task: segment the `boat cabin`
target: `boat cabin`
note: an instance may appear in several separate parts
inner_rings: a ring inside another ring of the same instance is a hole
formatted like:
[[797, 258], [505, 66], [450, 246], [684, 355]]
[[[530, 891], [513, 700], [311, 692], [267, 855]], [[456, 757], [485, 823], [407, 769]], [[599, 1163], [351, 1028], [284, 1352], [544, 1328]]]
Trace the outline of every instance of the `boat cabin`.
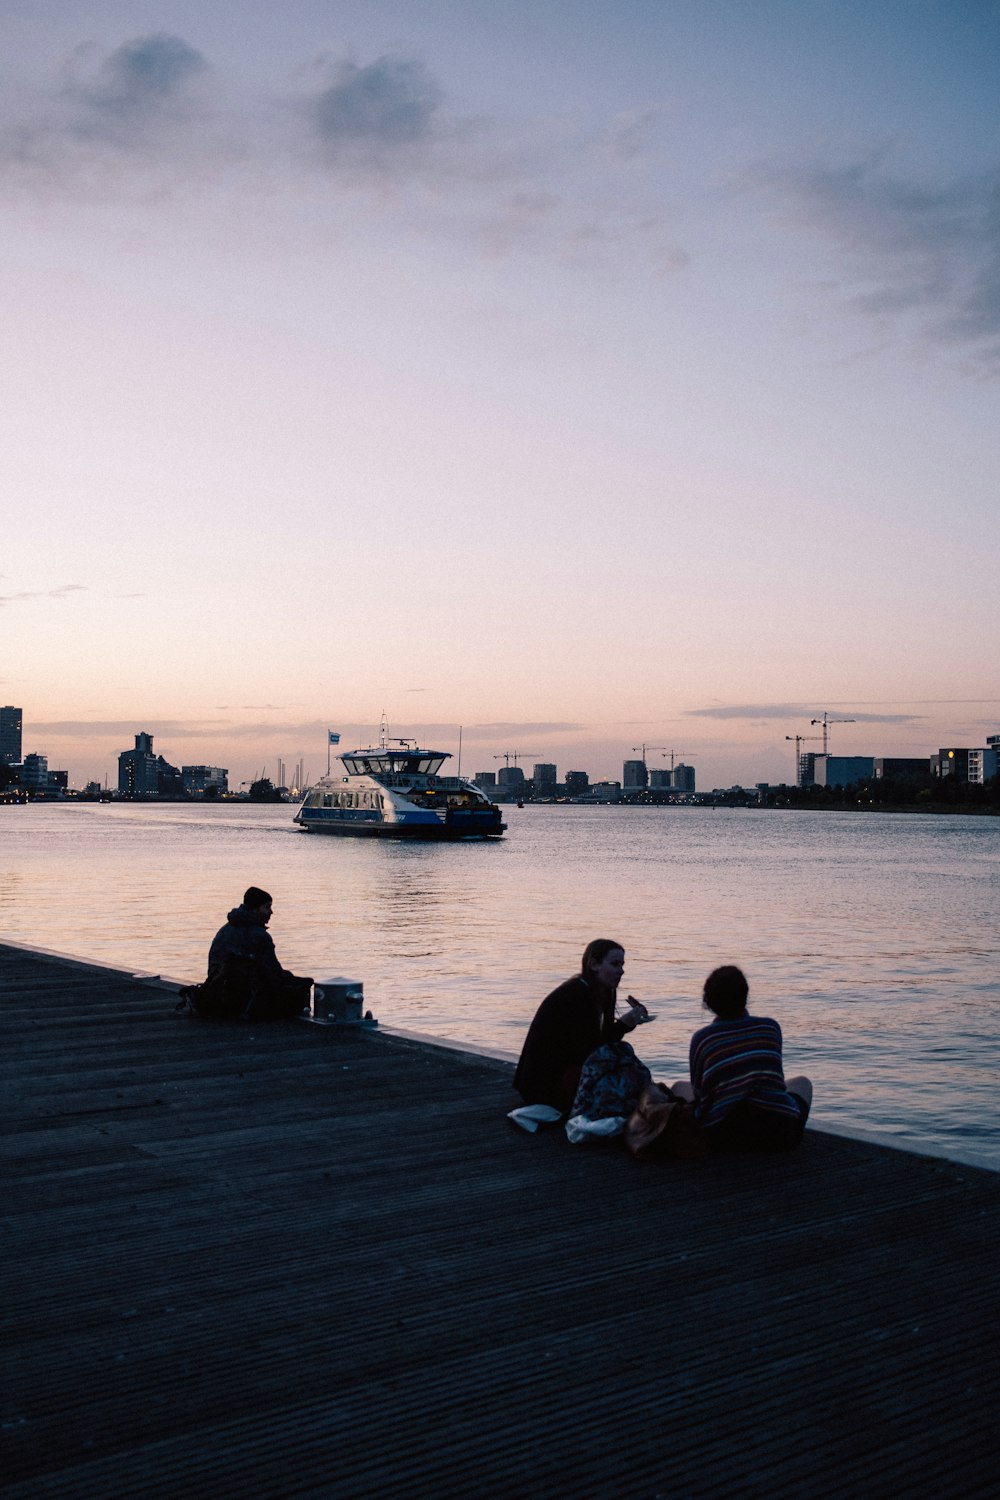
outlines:
[[451, 757], [446, 753], [415, 750], [400, 750], [380, 749], [376, 751], [345, 753], [340, 758], [349, 775], [372, 775], [380, 778], [388, 776], [436, 776], [445, 760]]

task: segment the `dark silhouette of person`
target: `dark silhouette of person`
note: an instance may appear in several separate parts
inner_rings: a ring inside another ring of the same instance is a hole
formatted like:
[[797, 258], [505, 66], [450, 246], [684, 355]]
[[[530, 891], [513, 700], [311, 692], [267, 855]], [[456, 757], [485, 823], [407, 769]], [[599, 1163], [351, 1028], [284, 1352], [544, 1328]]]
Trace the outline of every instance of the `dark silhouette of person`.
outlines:
[[244, 894], [242, 904], [229, 911], [226, 923], [213, 938], [208, 957], [208, 986], [225, 974], [227, 983], [246, 986], [246, 1005], [240, 1013], [245, 1020], [286, 1019], [298, 1015], [308, 1003], [313, 981], [311, 977], [300, 977], [285, 969], [277, 959], [274, 942], [266, 928], [274, 909], [271, 894], [252, 885]]

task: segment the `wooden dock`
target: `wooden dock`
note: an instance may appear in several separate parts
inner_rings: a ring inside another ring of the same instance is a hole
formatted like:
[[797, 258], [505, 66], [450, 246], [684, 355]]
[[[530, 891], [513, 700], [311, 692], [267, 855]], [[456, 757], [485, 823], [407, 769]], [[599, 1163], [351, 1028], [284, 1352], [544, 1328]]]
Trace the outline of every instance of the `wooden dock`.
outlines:
[[614, 1148], [570, 1147], [560, 1131], [527, 1137], [503, 1118], [514, 1100], [508, 1065], [382, 1034], [305, 1025], [227, 1026], [175, 1015], [172, 994], [119, 973], [0, 946], [3, 1183], [2, 1496], [83, 1500], [394, 1496], [396, 1500], [708, 1500], [712, 1497], [982, 1497], [999, 1495], [1000, 1175], [813, 1131], [790, 1156], [639, 1164]]

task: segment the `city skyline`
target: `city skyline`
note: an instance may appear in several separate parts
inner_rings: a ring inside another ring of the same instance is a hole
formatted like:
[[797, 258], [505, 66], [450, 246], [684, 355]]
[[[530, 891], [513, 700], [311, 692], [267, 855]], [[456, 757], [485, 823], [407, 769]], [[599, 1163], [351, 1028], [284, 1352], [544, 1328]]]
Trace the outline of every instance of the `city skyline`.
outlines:
[[[434, 726], [445, 730], [432, 745], [431, 736], [401, 737], [426, 748], [443, 749], [457, 758], [449, 773], [461, 771], [469, 778], [481, 779], [492, 771], [499, 785], [511, 766], [526, 780], [534, 780], [539, 772], [546, 785], [561, 785], [566, 777], [589, 779], [594, 784], [619, 782], [624, 791], [650, 788], [694, 791], [697, 767], [684, 752], [646, 743], [631, 747], [617, 746], [621, 758], [616, 769], [597, 771], [581, 762], [574, 766], [539, 761], [537, 754], [520, 751], [496, 752], [491, 757], [495, 766], [463, 764], [461, 735], [454, 752], [447, 751], [448, 726]], [[859, 769], [863, 762], [894, 762], [899, 770], [923, 761], [929, 774], [934, 774], [934, 764], [946, 752], [952, 757], [963, 750], [979, 755], [978, 774], [967, 778], [963, 771], [959, 779], [990, 780], [1000, 744], [1000, 732], [992, 725], [993, 733], [982, 733], [977, 744], [959, 747], [956, 738], [933, 749], [924, 746], [915, 756], [893, 756], [869, 745], [867, 752], [848, 754], [834, 752], [832, 732], [857, 722], [853, 719], [839, 719], [824, 714], [823, 719], [810, 721], [810, 727], [822, 730], [821, 734], [785, 736], [795, 747], [791, 775], [783, 773], [771, 779], [740, 777], [710, 783], [715, 790], [743, 786], [803, 784], [803, 777], [812, 782], [812, 762], [826, 764], [828, 747], [830, 764], [846, 765], [856, 761], [858, 778], [870, 775], [872, 771]], [[122, 764], [131, 762], [137, 754], [163, 762], [165, 771], [198, 777], [224, 778], [231, 796], [240, 793], [256, 781], [264, 779], [282, 787], [302, 792], [322, 776], [327, 766], [312, 767], [301, 757], [293, 765], [294, 776], [286, 774], [291, 763], [283, 756], [276, 757], [276, 773], [265, 764], [244, 776], [230, 775], [229, 769], [202, 763], [173, 764], [161, 748], [153, 752], [153, 736], [147, 731], [133, 732], [134, 745], [114, 754], [114, 769], [103, 776], [76, 777], [62, 768], [49, 770], [63, 778], [60, 784], [80, 791], [90, 783], [122, 791]], [[328, 729], [323, 732], [329, 762], [340, 751], [380, 744], [383, 731], [391, 744], [396, 738], [382, 722], [375, 733], [341, 745], [342, 733]], [[23, 711], [20, 705], [0, 708], [5, 733], [4, 746], [11, 753], [15, 738], [20, 746]], [[46, 751], [21, 751], [25, 760], [49, 761]], [[802, 746], [823, 744], [824, 750], [805, 750]], [[16, 759], [13, 753], [0, 754], [8, 763]], [[699, 792], [711, 789], [707, 780], [698, 786]], [[175, 761], [184, 761], [184, 756], [172, 751]], [[670, 765], [658, 765], [658, 757]], [[672, 780], [675, 769], [680, 781]], [[638, 780], [634, 770], [642, 768]]]
[[4, 212], [4, 545], [0, 569], [0, 697], [25, 706], [24, 747], [69, 770], [71, 783], [114, 778], [118, 754], [143, 730], [183, 762], [229, 766], [233, 786], [283, 762], [325, 770], [327, 727], [370, 741], [385, 710], [392, 733], [434, 740], [463, 761], [512, 752], [617, 779], [631, 746], [664, 745], [698, 768], [699, 786], [790, 780], [793, 737], [828, 711], [836, 754], [923, 755], [944, 744], [983, 745], [1000, 720], [993, 614], [1000, 333], [994, 79], [1000, 9], [966, 0], [717, 2], [697, 8], [671, 0], [513, 0], [501, 10], [469, 0], [371, 0], [199, 6], [188, 0], [3, 5], [0, 195]]

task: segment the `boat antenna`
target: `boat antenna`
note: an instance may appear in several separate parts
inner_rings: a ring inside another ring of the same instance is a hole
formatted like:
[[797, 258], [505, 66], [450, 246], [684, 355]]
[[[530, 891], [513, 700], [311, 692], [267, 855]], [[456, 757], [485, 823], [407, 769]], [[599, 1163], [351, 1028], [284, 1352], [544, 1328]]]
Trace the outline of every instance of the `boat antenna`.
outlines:
[[463, 726], [459, 724], [458, 749], [457, 770], [457, 774], [460, 778], [461, 772], [462, 738]]
[[387, 749], [388, 741], [387, 733], [388, 729], [387, 716], [383, 709], [380, 722], [380, 731], [379, 748], [383, 751]]

